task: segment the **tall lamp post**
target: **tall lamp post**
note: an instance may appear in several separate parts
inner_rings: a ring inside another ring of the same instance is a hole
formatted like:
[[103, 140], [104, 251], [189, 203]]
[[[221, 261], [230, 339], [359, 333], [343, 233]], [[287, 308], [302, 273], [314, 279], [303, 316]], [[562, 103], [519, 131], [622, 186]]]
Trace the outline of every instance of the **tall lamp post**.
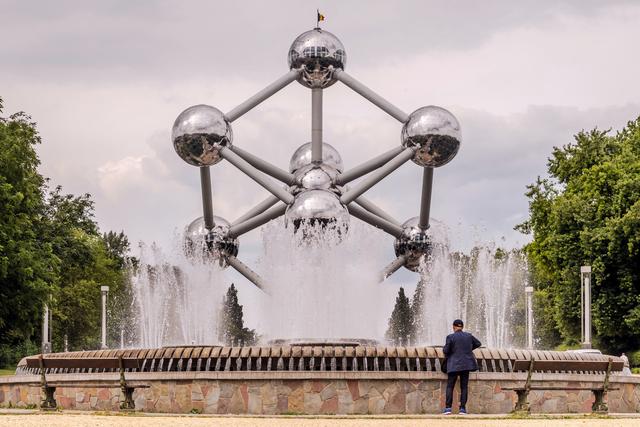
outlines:
[[591, 339], [591, 333], [592, 329], [591, 322], [591, 266], [582, 266], [580, 270], [581, 276], [581, 304], [582, 320], [581, 324], [582, 328], [582, 348], [587, 349], [592, 348]]
[[101, 349], [107, 349], [106, 340], [107, 333], [106, 316], [106, 311], [107, 297], [109, 290], [109, 286], [101, 286], [102, 300], [102, 324], [101, 345]]
[[526, 302], [526, 313], [527, 335], [527, 348], [531, 350], [533, 347], [533, 302], [532, 298], [534, 290], [532, 286], [525, 286]]
[[41, 350], [42, 355], [43, 354], [52, 352], [51, 343], [51, 311], [49, 308], [49, 304], [48, 302], [44, 304], [43, 313], [42, 337]]

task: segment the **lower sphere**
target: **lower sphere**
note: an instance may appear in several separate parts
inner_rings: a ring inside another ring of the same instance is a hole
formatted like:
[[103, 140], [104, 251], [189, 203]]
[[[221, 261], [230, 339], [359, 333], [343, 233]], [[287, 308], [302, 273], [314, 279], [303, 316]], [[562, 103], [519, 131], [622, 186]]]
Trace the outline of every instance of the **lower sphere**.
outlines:
[[201, 257], [219, 261], [221, 266], [226, 267], [225, 256], [237, 256], [239, 249], [239, 244], [238, 239], [233, 238], [228, 235], [230, 223], [224, 219], [214, 215], [214, 226], [211, 230], [207, 230], [205, 226], [204, 218], [200, 217], [193, 221], [186, 229], [184, 235], [184, 249], [188, 257], [193, 258]]
[[396, 256], [406, 256], [405, 267], [411, 271], [418, 272], [420, 268], [420, 261], [423, 256], [429, 256], [432, 250], [433, 242], [429, 231], [421, 229], [418, 225], [419, 217], [413, 217], [405, 222], [402, 226], [404, 234], [395, 240], [394, 247]]

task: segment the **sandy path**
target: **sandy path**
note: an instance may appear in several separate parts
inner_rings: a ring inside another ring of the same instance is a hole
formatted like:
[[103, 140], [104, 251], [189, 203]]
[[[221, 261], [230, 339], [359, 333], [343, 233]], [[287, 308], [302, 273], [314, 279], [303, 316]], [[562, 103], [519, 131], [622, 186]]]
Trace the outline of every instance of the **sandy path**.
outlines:
[[250, 418], [228, 417], [130, 416], [112, 416], [77, 414], [26, 414], [24, 415], [0, 415], [0, 426], [25, 427], [67, 427], [84, 426], [97, 427], [106, 426], [129, 427], [165, 426], [169, 427], [180, 426], [252, 427], [273, 426], [298, 427], [363, 427], [367, 426], [380, 427], [413, 427], [417, 426], [442, 427], [455, 427], [459, 426], [470, 427], [541, 427], [545, 426], [562, 427], [634, 427], [640, 425], [640, 419], [532, 419], [528, 420], [463, 418], [386, 418], [370, 419], [366, 418], [348, 419], [322, 418], [318, 419], [286, 418]]

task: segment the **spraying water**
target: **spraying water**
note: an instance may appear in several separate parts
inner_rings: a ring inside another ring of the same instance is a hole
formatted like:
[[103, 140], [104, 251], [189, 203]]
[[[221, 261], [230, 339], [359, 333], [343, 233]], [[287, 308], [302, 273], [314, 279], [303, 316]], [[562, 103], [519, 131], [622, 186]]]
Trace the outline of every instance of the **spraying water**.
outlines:
[[[256, 269], [268, 285], [267, 293], [254, 300], [242, 301], [247, 312], [259, 313], [260, 323], [258, 332], [264, 342], [273, 339], [313, 339], [370, 338], [383, 341], [397, 291], [396, 287], [378, 281], [380, 270], [388, 261], [380, 247], [389, 244], [386, 234], [359, 221], [352, 221], [348, 230], [328, 227], [320, 232], [312, 227], [303, 228], [294, 233], [292, 227], [285, 227], [281, 219], [262, 227], [263, 252]], [[519, 293], [513, 291], [525, 285], [526, 267], [520, 253], [503, 251], [492, 245], [478, 245], [468, 254], [451, 251], [448, 228], [439, 223], [434, 229], [435, 244], [431, 256], [423, 260], [418, 281], [424, 292], [421, 329], [418, 333], [418, 344], [439, 345], [450, 331], [451, 321], [456, 318], [464, 318], [468, 328], [489, 347], [508, 347], [513, 344], [513, 324], [520, 324], [519, 313], [514, 308]], [[223, 294], [231, 282], [215, 260], [188, 258], [177, 244], [174, 250], [168, 255], [155, 246], [141, 248], [140, 265], [133, 280], [135, 299], [138, 309], [139, 344], [146, 347], [183, 344], [217, 344], [218, 316]]]
[[313, 227], [302, 229], [294, 234], [291, 227], [285, 229], [280, 222], [272, 222], [263, 231], [265, 255], [260, 263], [260, 271], [270, 285], [271, 300], [264, 305], [265, 333], [269, 338], [379, 338], [384, 336], [387, 321], [397, 290], [378, 282], [379, 266], [384, 264], [384, 254], [372, 249], [386, 243], [383, 233], [357, 221], [351, 221], [349, 230], [329, 229], [315, 235]]
[[422, 315], [424, 320], [420, 341], [430, 345], [442, 344], [446, 335], [451, 333], [451, 320], [458, 318], [464, 319], [468, 330], [478, 336], [486, 347], [512, 347], [516, 335], [515, 326], [524, 324], [523, 311], [517, 309], [518, 298], [522, 298], [527, 276], [527, 268], [522, 254], [518, 251], [506, 252], [492, 244], [484, 244], [475, 246], [469, 254], [449, 251], [449, 241], [440, 237], [439, 244], [435, 245], [431, 257], [423, 261], [419, 286], [423, 286], [424, 300]]
[[141, 246], [139, 267], [132, 280], [134, 291], [134, 301], [138, 309], [137, 323], [139, 344], [144, 347], [159, 347], [168, 345], [201, 344], [218, 344], [217, 332], [218, 314], [223, 293], [226, 289], [224, 273], [217, 263], [201, 259], [187, 258], [181, 249], [174, 250], [167, 254], [153, 244], [151, 247]]

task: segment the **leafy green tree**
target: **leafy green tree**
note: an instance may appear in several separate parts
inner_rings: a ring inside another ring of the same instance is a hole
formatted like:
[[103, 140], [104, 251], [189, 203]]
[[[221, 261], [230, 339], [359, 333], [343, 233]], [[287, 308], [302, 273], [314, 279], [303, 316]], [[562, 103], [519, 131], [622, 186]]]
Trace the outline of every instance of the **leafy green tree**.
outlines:
[[410, 300], [405, 294], [403, 287], [400, 287], [394, 308], [389, 321], [389, 325], [386, 334], [386, 339], [396, 345], [406, 346], [413, 343], [415, 334], [412, 309]]
[[99, 341], [100, 303], [100, 285], [110, 285], [113, 295], [124, 306], [128, 298], [128, 241], [123, 234], [108, 233], [102, 237], [93, 216], [93, 204], [90, 195], [75, 196], [62, 193], [60, 186], [48, 192], [47, 181], [37, 171], [39, 160], [34, 147], [41, 142], [34, 123], [25, 113], [18, 113], [6, 118], [0, 117], [0, 302], [0, 366], [14, 364], [20, 357], [33, 352], [41, 338], [41, 325], [44, 302], [48, 302], [53, 314], [53, 342], [55, 350], [62, 350], [64, 334], [68, 336], [71, 349], [96, 348]]
[[253, 345], [257, 342], [258, 338], [255, 330], [244, 327], [243, 314], [243, 306], [239, 304], [237, 288], [232, 283], [223, 299], [220, 317], [220, 323], [218, 332], [219, 340], [230, 346], [249, 346]]
[[628, 123], [625, 129], [612, 136], [609, 131], [594, 130], [577, 134], [574, 143], [554, 148], [548, 163], [549, 178], [539, 179], [528, 188], [530, 218], [517, 227], [521, 232], [533, 234], [533, 241], [525, 247], [536, 291], [535, 295], [537, 335], [548, 345], [577, 345], [580, 340], [580, 265], [592, 265], [593, 321], [595, 332], [595, 344], [604, 350], [617, 353], [637, 349], [640, 345], [640, 228], [640, 118]]
[[[5, 118], [0, 116], [0, 366], [13, 363], [18, 356], [12, 349], [19, 348], [33, 348], [38, 336], [44, 301], [51, 292], [59, 262], [53, 253], [52, 245], [42, 237], [46, 226], [42, 213], [44, 206], [43, 196], [44, 178], [36, 171], [39, 163], [35, 147], [41, 140], [30, 117], [23, 113], [18, 113]], [[0, 98], [0, 114], [2, 111], [2, 102]]]

